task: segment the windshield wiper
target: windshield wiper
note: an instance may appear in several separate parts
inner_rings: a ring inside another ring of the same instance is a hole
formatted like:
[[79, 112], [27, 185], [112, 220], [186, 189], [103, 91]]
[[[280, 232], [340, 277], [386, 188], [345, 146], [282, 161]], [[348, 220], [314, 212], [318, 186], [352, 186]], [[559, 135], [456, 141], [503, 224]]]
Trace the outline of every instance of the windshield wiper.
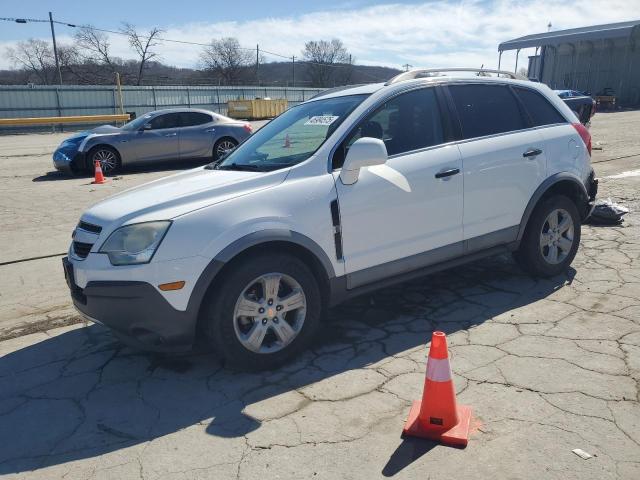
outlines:
[[232, 163], [225, 165], [217, 164], [212, 168], [219, 170], [227, 170], [248, 171], [265, 171], [261, 167], [257, 165], [247, 164], [242, 164]]

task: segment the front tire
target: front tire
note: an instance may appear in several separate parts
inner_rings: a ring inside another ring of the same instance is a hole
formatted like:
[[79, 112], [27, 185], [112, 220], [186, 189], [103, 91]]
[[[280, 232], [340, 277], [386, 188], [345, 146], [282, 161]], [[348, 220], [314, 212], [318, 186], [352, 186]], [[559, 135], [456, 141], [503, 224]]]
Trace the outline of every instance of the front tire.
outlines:
[[320, 322], [322, 310], [321, 294], [315, 276], [306, 264], [297, 258], [287, 254], [278, 253], [251, 256], [234, 263], [207, 299], [202, 318], [204, 334], [227, 365], [245, 370], [260, 370], [276, 368], [306, 347], [312, 340]]
[[543, 200], [535, 209], [528, 223], [519, 250], [513, 255], [523, 269], [534, 276], [543, 277], [550, 277], [560, 274], [568, 268], [575, 257], [581, 239], [581, 222], [578, 210], [574, 202], [568, 197], [561, 195], [555, 195]]
[[86, 166], [88, 173], [92, 174], [94, 171], [95, 160], [100, 162], [103, 174], [106, 176], [116, 173], [121, 167], [121, 159], [119, 153], [114, 148], [104, 145], [100, 145], [93, 148], [88, 152], [87, 157]]

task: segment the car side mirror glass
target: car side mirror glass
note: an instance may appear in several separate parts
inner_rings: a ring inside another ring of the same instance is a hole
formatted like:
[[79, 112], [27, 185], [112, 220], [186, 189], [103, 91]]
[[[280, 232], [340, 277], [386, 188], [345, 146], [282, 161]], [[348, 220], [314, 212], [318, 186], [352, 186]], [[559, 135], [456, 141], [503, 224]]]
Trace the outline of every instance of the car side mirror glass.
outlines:
[[348, 185], [354, 184], [358, 179], [361, 168], [370, 166], [379, 165], [386, 163], [388, 156], [386, 147], [383, 141], [379, 139], [370, 137], [362, 137], [354, 142], [349, 149], [340, 174], [340, 178], [343, 184]]
[[149, 123], [147, 123], [142, 126], [140, 130], [142, 131], [146, 130], [150, 130], [152, 129], [152, 125]]

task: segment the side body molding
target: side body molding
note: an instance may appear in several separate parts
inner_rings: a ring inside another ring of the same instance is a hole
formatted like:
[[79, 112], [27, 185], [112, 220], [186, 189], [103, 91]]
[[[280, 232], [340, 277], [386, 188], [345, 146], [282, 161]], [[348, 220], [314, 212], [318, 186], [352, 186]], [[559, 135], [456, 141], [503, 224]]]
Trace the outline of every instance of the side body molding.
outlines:
[[518, 233], [517, 239], [518, 243], [522, 238], [529, 219], [534, 209], [544, 194], [555, 185], [561, 182], [570, 182], [577, 188], [581, 195], [584, 202], [588, 202], [589, 197], [586, 187], [579, 177], [566, 172], [559, 172], [547, 178], [536, 190], [529, 201], [523, 215]]

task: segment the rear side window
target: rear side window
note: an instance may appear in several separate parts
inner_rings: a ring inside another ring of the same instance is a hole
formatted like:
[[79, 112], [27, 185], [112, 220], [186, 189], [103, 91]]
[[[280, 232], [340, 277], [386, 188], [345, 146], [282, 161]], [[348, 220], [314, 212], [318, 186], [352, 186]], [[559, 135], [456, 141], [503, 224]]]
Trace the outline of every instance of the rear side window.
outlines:
[[525, 107], [532, 121], [534, 126], [540, 126], [561, 123], [566, 123], [566, 120], [546, 98], [541, 94], [530, 89], [516, 87], [514, 89]]
[[452, 85], [448, 87], [453, 99], [460, 121], [463, 135], [465, 139], [503, 133], [528, 128], [524, 116], [516, 99], [507, 86], [501, 85]]
[[199, 112], [185, 112], [180, 114], [182, 118], [181, 125], [184, 127], [195, 126], [208, 123], [212, 121], [212, 117], [207, 114]]

